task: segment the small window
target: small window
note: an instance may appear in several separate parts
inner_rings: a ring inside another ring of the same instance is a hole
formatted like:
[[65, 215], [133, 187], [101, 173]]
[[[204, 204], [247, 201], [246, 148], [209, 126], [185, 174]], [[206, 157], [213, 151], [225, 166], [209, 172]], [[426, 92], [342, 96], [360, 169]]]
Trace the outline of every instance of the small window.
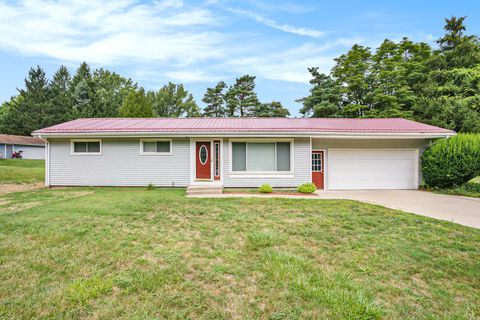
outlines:
[[141, 154], [159, 155], [166, 154], [171, 154], [171, 140], [141, 140]]
[[323, 170], [323, 159], [322, 157], [323, 153], [315, 152], [313, 153], [312, 154], [312, 171], [315, 172], [322, 172]]
[[99, 140], [92, 141], [88, 141], [84, 140], [86, 141], [72, 141], [73, 146], [73, 150], [72, 154], [101, 154], [101, 141]]

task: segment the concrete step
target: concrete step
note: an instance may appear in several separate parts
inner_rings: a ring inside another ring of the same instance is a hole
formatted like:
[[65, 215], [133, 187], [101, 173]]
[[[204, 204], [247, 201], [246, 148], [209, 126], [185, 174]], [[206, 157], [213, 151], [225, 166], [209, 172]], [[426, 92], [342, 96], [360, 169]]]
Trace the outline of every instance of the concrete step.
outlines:
[[209, 186], [211, 185], [194, 185], [196, 186], [191, 186], [187, 187], [186, 193], [187, 195], [214, 194], [222, 194], [223, 192], [223, 186], [221, 185]]

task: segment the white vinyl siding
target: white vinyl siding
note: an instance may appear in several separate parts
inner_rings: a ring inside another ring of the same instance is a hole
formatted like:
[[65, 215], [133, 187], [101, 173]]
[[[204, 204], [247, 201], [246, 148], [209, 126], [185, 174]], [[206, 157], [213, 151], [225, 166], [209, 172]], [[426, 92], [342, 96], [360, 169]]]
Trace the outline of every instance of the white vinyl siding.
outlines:
[[189, 185], [189, 166], [190, 162], [189, 139], [181, 138], [171, 140], [172, 155], [166, 157], [144, 156], [140, 155], [140, 143], [138, 138], [102, 138], [102, 155], [87, 157], [81, 157], [70, 154], [70, 139], [50, 139], [50, 186], [145, 186], [151, 183], [156, 186], [180, 186], [184, 187]]

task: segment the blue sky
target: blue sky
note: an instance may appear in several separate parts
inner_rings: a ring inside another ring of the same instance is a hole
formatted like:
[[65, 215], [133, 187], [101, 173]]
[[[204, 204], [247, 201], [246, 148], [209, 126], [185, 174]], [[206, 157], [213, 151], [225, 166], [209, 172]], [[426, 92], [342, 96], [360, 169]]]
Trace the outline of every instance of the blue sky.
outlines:
[[261, 101], [279, 100], [296, 116], [300, 106], [295, 100], [308, 94], [308, 67], [316, 66], [327, 73], [333, 64], [333, 59], [357, 43], [375, 48], [386, 38], [398, 40], [407, 35], [413, 40], [432, 43], [441, 36], [445, 17], [467, 15], [468, 33], [480, 34], [480, 1], [359, 1], [293, 1], [288, 0], [270, 1], [259, 0], [241, 1], [216, 0], [196, 1], [141, 1], [123, 0], [87, 1], [77, 0], [55, 1], [0, 1], [0, 102], [16, 94], [31, 66], [40, 65], [51, 75], [63, 63], [73, 72], [81, 61], [86, 61], [93, 67], [104, 67], [131, 78], [147, 89], [157, 89], [167, 82], [183, 83], [200, 104], [204, 90], [222, 79], [229, 84], [242, 74], [257, 75], [257, 90]]

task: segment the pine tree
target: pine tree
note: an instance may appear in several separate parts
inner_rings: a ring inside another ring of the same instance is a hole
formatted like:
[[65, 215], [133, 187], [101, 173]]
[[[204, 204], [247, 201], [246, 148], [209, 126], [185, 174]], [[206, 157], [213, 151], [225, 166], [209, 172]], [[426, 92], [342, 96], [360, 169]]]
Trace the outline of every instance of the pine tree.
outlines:
[[226, 86], [225, 82], [221, 81], [213, 88], [208, 88], [202, 100], [207, 105], [203, 111], [203, 116], [208, 117], [223, 117], [227, 115], [227, 112], [225, 104], [225, 95], [224, 90]]
[[56, 72], [53, 76], [52, 80], [50, 83], [50, 93], [51, 97], [50, 102], [50, 113], [51, 117], [50, 121], [51, 125], [60, 123], [66, 121], [70, 120], [74, 103], [71, 90], [70, 88], [71, 84], [71, 77], [69, 72], [67, 68], [62, 65]]
[[282, 104], [277, 101], [273, 101], [269, 103], [262, 103], [258, 105], [254, 112], [254, 116], [259, 117], [286, 117], [290, 114], [288, 110], [289, 109], [284, 108]]
[[253, 115], [255, 109], [259, 104], [256, 92], [254, 91], [255, 87], [255, 76], [245, 75], [237, 79], [233, 87], [230, 87], [226, 95], [227, 103], [227, 107], [229, 111], [229, 116], [236, 115], [241, 117], [245, 117]]
[[49, 118], [49, 102], [50, 96], [49, 87], [49, 83], [44, 70], [38, 66], [35, 68], [31, 68], [29, 72], [28, 76], [25, 80], [25, 88], [19, 90], [19, 94], [8, 102], [5, 110], [3, 113], [0, 126], [5, 133], [21, 135], [30, 135], [33, 131], [50, 125]]
[[92, 82], [92, 76], [89, 65], [84, 61], [79, 67], [76, 72], [72, 80], [70, 89], [74, 102], [71, 117], [74, 118], [83, 118], [94, 117], [96, 113], [94, 105], [94, 90]]

